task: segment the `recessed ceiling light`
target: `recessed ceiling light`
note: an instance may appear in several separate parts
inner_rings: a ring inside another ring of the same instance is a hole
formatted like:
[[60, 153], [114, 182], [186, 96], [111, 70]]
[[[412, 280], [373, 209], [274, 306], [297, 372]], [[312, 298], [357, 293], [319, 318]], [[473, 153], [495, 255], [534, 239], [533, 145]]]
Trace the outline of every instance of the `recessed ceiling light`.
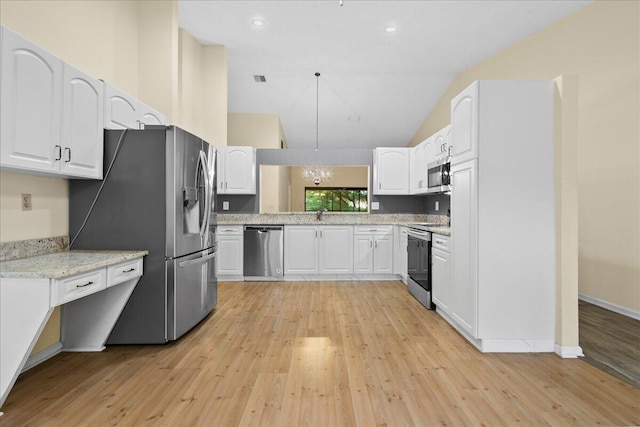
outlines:
[[264, 21], [259, 19], [256, 19], [252, 21], [252, 22], [254, 26], [260, 27], [264, 25]]
[[396, 27], [392, 26], [387, 26], [385, 29], [386, 32], [391, 33], [396, 31]]

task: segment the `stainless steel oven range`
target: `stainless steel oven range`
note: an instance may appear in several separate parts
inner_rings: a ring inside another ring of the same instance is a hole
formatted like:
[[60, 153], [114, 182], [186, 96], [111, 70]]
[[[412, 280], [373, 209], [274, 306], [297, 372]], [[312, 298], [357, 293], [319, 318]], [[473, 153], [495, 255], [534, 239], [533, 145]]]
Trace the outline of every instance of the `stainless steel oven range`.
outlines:
[[410, 224], [408, 227], [408, 270], [408, 279], [407, 284], [409, 292], [427, 309], [434, 309], [435, 307], [432, 301], [431, 282], [431, 233], [427, 229], [428, 224]]

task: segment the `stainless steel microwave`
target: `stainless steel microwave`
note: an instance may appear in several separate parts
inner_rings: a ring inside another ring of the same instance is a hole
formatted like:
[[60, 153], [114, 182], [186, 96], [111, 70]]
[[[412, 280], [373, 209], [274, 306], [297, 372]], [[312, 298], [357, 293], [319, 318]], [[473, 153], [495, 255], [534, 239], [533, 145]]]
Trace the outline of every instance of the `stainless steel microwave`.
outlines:
[[428, 164], [428, 184], [427, 193], [443, 193], [451, 190], [450, 183], [450, 157], [447, 157]]

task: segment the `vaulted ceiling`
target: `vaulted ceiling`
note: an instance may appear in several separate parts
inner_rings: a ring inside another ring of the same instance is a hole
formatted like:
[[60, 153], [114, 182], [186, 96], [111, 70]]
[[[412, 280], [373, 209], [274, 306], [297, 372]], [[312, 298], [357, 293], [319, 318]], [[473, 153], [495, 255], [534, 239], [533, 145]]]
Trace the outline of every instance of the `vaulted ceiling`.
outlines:
[[[222, 44], [228, 47], [229, 69], [229, 113], [279, 113], [290, 148], [310, 148], [316, 145], [316, 113], [318, 108], [318, 139], [320, 148], [366, 148], [380, 146], [406, 146], [456, 75], [467, 68], [587, 5], [590, 1], [480, 1], [371, 1], [349, 0], [283, 1], [212, 1], [180, 0], [179, 5], [179, 25], [204, 44]], [[265, 75], [266, 82], [255, 82], [254, 75]], [[317, 91], [315, 72], [321, 73]], [[263, 25], [254, 25], [258, 19]]]

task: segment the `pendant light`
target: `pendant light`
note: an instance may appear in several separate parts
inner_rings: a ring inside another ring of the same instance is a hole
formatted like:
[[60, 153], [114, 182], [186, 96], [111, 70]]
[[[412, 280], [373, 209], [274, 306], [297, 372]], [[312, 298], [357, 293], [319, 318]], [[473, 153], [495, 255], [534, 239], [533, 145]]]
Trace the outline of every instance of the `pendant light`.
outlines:
[[316, 166], [306, 168], [303, 172], [303, 177], [307, 180], [314, 183], [317, 186], [326, 181], [331, 179], [331, 175], [329, 171], [317, 166], [318, 162], [319, 133], [319, 80], [320, 72], [315, 72], [316, 82], [316, 149], [315, 147]]

